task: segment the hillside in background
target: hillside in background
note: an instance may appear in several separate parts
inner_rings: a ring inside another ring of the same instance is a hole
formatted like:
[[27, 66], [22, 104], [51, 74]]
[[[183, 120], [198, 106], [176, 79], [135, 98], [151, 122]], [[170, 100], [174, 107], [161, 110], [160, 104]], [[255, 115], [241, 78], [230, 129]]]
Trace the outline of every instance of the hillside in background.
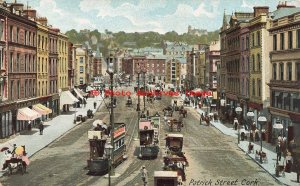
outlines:
[[132, 48], [155, 47], [161, 47], [163, 41], [173, 41], [184, 42], [190, 45], [199, 44], [208, 44], [214, 40], [218, 40], [219, 36], [219, 31], [217, 30], [213, 32], [208, 32], [207, 35], [198, 36], [185, 33], [180, 35], [174, 31], [165, 33], [166, 34], [160, 34], [156, 32], [147, 32], [141, 33], [137, 32], [133, 33], [126, 33], [122, 31], [121, 32], [113, 33], [105, 29], [105, 33], [101, 33], [97, 30], [92, 31], [86, 30], [82, 30], [79, 32], [73, 29], [65, 33], [69, 38], [72, 43], [77, 44], [89, 44], [95, 51], [99, 45], [100, 51], [105, 55], [107, 54], [107, 48], [111, 48], [115, 47], [122, 48]]

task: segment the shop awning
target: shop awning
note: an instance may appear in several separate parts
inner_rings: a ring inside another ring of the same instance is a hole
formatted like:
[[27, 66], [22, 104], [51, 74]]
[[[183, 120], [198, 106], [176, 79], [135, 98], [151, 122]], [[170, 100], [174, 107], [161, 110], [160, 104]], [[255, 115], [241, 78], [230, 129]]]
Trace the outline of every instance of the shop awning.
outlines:
[[94, 90], [96, 90], [90, 86], [87, 86], [86, 91], [89, 91], [87, 92]]
[[89, 94], [87, 93], [86, 93], [79, 89], [77, 89], [82, 96], [87, 96]]
[[41, 104], [37, 104], [33, 106], [33, 110], [34, 110], [41, 114], [42, 115], [47, 115], [53, 112], [52, 111], [52, 110]]
[[75, 93], [77, 94], [77, 98], [81, 98], [83, 101], [84, 98], [83, 97], [77, 88], [74, 88]]
[[67, 104], [71, 105], [69, 104], [73, 104], [79, 101], [74, 95], [73, 97], [73, 94], [69, 91], [63, 91], [60, 96], [60, 105], [62, 109], [63, 105]]
[[27, 121], [31, 121], [36, 119], [42, 116], [41, 115], [41, 114], [37, 112], [36, 111], [31, 109], [27, 107], [25, 108], [18, 109], [17, 118], [17, 120]]

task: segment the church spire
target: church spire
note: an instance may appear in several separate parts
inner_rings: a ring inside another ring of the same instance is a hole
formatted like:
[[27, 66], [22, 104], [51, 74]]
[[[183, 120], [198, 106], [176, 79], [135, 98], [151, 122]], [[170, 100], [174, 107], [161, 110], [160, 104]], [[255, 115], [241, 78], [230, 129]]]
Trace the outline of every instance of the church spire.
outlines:
[[229, 25], [228, 24], [226, 16], [226, 9], [224, 9], [223, 22], [223, 28], [225, 28]]

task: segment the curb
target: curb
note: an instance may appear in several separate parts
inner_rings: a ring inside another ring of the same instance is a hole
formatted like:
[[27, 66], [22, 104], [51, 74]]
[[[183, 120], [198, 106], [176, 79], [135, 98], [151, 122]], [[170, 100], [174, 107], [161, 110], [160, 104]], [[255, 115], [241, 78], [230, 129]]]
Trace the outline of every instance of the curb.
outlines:
[[[260, 163], [261, 162], [259, 162], [254, 159], [247, 153], [246, 153], [247, 155], [248, 156], [257, 164], [271, 176], [279, 183], [280, 183], [284, 185], [289, 186], [289, 185], [282, 182], [273, 174], [263, 167]], [[244, 152], [246, 152], [242, 147], [241, 148], [238, 144], [238, 147]]]
[[[76, 127], [82, 124], [83, 123], [85, 122], [79, 121], [81, 122], [74, 124], [73, 122], [73, 126], [69, 129], [64, 132], [56, 138], [54, 139], [43, 147], [38, 150], [37, 151], [33, 153], [29, 156], [27, 157], [29, 158], [33, 156], [37, 153], [44, 149], [45, 148], [50, 144], [52, 143], [63, 136], [70, 131]], [[4, 174], [8, 171], [1, 170], [0, 173], [0, 178], [4, 176]], [[94, 110], [93, 113], [96, 113], [99, 108], [101, 105], [100, 103], [98, 107], [97, 108], [97, 109]]]

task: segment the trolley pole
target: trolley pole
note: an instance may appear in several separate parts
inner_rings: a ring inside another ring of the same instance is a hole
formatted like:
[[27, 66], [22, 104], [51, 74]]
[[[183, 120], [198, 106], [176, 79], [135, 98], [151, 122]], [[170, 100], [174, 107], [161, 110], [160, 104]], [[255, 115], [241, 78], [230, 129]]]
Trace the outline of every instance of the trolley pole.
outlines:
[[143, 98], [144, 104], [144, 113], [146, 109], [145, 107], [146, 103], [145, 102], [145, 96], [147, 95], [145, 95], [147, 91], [146, 90], [146, 86], [145, 82], [146, 84], [146, 79], [145, 72], [143, 72], [144, 88]]
[[138, 96], [138, 102], [137, 106], [138, 116], [138, 128], [137, 126], [138, 134], [138, 139], [140, 139], [139, 127], [140, 115], [140, 72], [136, 73], [138, 74], [138, 88], [137, 92]]
[[112, 149], [111, 158], [110, 171], [109, 171], [112, 176], [115, 174], [114, 171], [113, 164], [112, 166], [114, 159], [114, 152], [115, 148], [114, 143], [114, 114], [113, 109], [114, 111], [113, 107], [114, 103], [113, 88], [113, 74], [114, 76], [113, 72], [109, 72], [108, 70], [109, 76], [110, 74], [110, 78], [111, 84], [110, 82], [111, 98], [110, 117], [111, 133], [110, 131], [111, 139], [111, 144], [113, 148]]

